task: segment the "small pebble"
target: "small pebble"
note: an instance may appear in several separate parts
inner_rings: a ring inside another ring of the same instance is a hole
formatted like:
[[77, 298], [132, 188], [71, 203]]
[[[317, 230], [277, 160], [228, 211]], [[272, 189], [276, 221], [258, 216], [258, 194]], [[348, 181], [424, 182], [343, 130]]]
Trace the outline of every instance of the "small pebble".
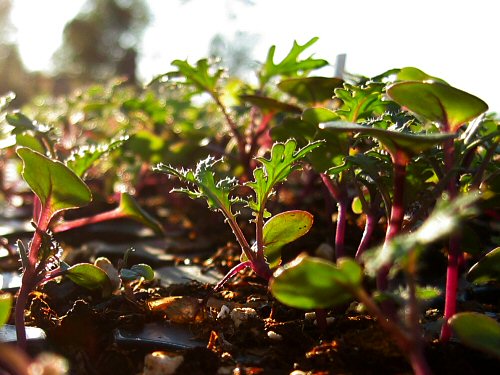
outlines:
[[268, 331], [267, 334], [269, 338], [270, 339], [275, 341], [279, 341], [283, 339], [282, 335], [279, 334], [273, 331]]
[[316, 313], [314, 312], [306, 312], [304, 316], [305, 320], [309, 320], [309, 321], [317, 319], [316, 318]]
[[180, 355], [159, 351], [157, 351], [146, 355], [144, 364], [144, 368], [143, 375], [169, 375], [174, 374], [177, 369], [183, 361], [184, 357]]
[[229, 316], [230, 312], [230, 310], [228, 306], [227, 305], [223, 305], [220, 310], [217, 316], [217, 319], [224, 319]]
[[235, 325], [235, 327], [239, 327], [242, 323], [252, 317], [256, 317], [257, 313], [255, 309], [251, 308], [235, 308], [231, 311], [230, 315]]

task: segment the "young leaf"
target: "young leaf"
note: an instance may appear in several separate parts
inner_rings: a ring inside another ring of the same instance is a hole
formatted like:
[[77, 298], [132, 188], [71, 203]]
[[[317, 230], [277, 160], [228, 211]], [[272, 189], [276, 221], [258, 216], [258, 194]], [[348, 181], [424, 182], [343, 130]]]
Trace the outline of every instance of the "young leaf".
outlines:
[[139, 205], [132, 196], [126, 193], [122, 193], [120, 197], [120, 202], [119, 206], [117, 210], [123, 214], [124, 216], [139, 222], [152, 229], [155, 233], [160, 235], [164, 234], [164, 230], [160, 223], [153, 217], [141, 207]]
[[309, 212], [298, 210], [283, 212], [274, 216], [266, 222], [263, 229], [264, 253], [271, 268], [278, 266], [281, 258], [280, 249], [285, 245], [292, 242], [306, 234], [312, 226], [314, 217]]
[[8, 320], [10, 316], [11, 312], [12, 304], [13, 300], [12, 295], [11, 295], [7, 293], [1, 293], [0, 296], [0, 327], [2, 327]]
[[110, 281], [105, 271], [98, 267], [94, 265], [86, 263], [81, 263], [72, 266], [67, 269], [64, 273], [65, 277], [66, 276], [76, 284], [83, 287], [88, 289], [93, 290], [100, 288], [104, 290], [110, 287]]
[[448, 127], [449, 131], [455, 132], [465, 123], [477, 117], [488, 110], [488, 106], [484, 101], [477, 97], [468, 93], [448, 85], [438, 82], [405, 81], [394, 84], [387, 88], [387, 93], [391, 99], [400, 105], [421, 116], [428, 120], [437, 122], [444, 126]]
[[467, 280], [475, 284], [485, 284], [492, 281], [500, 281], [500, 247], [497, 247], [484, 256], [480, 261], [473, 265], [467, 274]]
[[482, 314], [474, 312], [465, 312], [456, 314], [450, 319], [449, 323], [456, 334], [463, 343], [473, 348], [490, 354], [500, 359], [500, 324], [495, 320]]
[[110, 152], [115, 149], [119, 148], [129, 137], [125, 137], [117, 140], [114, 140], [107, 144], [103, 144], [95, 146], [86, 146], [81, 148], [75, 152], [72, 153], [65, 163], [78, 177], [83, 177], [86, 171], [97, 161], [106, 154]]
[[60, 211], [76, 208], [87, 205], [91, 200], [91, 192], [85, 183], [67, 167], [61, 162], [52, 160], [39, 153], [28, 148], [20, 148], [16, 151], [23, 161], [23, 169], [22, 176], [46, 208], [50, 211], [52, 215]]
[[295, 40], [292, 48], [288, 54], [280, 63], [276, 64], [274, 62], [274, 57], [276, 46], [272, 46], [269, 50], [266, 60], [259, 74], [259, 81], [262, 88], [273, 76], [284, 76], [288, 77], [295, 76], [300, 72], [308, 71], [320, 68], [328, 64], [327, 61], [310, 57], [304, 60], [299, 60], [300, 54], [317, 41], [317, 37], [313, 38], [303, 45], [299, 45]]
[[248, 204], [251, 209], [257, 213], [264, 212], [266, 202], [273, 192], [273, 189], [275, 185], [286, 180], [290, 173], [299, 167], [295, 163], [321, 144], [321, 142], [316, 142], [310, 143], [304, 147], [296, 151], [297, 143], [295, 140], [291, 139], [284, 143], [276, 143], [273, 145], [269, 159], [262, 157], [257, 159], [263, 166], [254, 170], [254, 181], [246, 183], [255, 191], [255, 198], [250, 198]]
[[193, 198], [202, 198], [206, 199], [209, 208], [213, 210], [220, 210], [225, 214], [232, 216], [231, 206], [240, 200], [229, 196], [231, 191], [237, 186], [237, 181], [233, 178], [227, 178], [217, 181], [215, 180], [215, 176], [213, 171], [213, 167], [219, 160], [209, 157], [198, 163], [195, 171], [182, 169], [180, 170], [160, 163], [154, 169], [177, 177], [183, 182], [194, 185], [194, 188], [190, 188], [173, 189], [173, 191], [181, 192], [186, 194]]
[[276, 271], [270, 285], [271, 293], [281, 302], [292, 307], [306, 309], [329, 308], [348, 302], [353, 299], [356, 291], [360, 289], [363, 276], [361, 268], [352, 258], [340, 258], [336, 264], [323, 259], [300, 254], [295, 260]]
[[149, 265], [145, 264], [137, 264], [128, 269], [124, 268], [119, 272], [123, 280], [130, 281], [135, 280], [141, 277], [148, 281], [154, 280], [154, 271]]

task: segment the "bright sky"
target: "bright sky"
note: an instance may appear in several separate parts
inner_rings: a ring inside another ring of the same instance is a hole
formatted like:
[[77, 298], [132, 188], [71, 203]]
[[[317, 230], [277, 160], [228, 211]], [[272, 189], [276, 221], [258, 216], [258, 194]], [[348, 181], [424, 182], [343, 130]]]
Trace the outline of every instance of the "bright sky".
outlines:
[[[207, 56], [210, 39], [218, 32], [232, 40], [237, 30], [259, 35], [254, 55], [255, 60], [263, 61], [270, 45], [277, 45], [277, 59], [288, 51], [295, 39], [302, 44], [316, 35], [321, 39], [307, 51], [326, 60], [333, 64], [337, 55], [347, 53], [346, 68], [348, 72], [372, 76], [396, 67], [415, 66], [434, 76], [442, 78], [452, 85], [480, 97], [488, 103], [491, 109], [500, 113], [500, 75], [498, 71], [500, 65], [499, 24], [499, 4], [490, 0], [423, 0], [417, 1], [387, 0], [254, 0], [254, 7], [235, 0], [149, 0], [148, 4], [154, 18], [146, 32], [141, 51], [140, 76], [147, 80], [170, 69], [170, 62], [175, 59], [187, 59], [192, 62]], [[48, 0], [38, 1], [14, 0], [12, 20], [17, 30], [17, 38], [22, 56], [28, 69], [41, 70], [50, 68], [50, 58], [61, 42], [61, 35], [65, 22], [78, 12], [85, 0]]]

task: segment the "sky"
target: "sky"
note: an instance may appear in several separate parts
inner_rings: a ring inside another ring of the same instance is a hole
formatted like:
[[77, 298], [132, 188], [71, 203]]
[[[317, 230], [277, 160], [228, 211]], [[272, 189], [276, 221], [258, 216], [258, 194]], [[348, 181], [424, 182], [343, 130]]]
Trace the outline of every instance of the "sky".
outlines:
[[[288, 52], [294, 40], [302, 44], [315, 36], [319, 37], [318, 42], [308, 49], [308, 53], [334, 63], [338, 54], [346, 54], [346, 72], [368, 76], [373, 76], [392, 68], [414, 66], [433, 76], [441, 77], [453, 86], [480, 97], [488, 103], [491, 111], [500, 112], [500, 75], [497, 70], [500, 65], [499, 23], [500, 19], [499, 5], [490, 0], [406, 0], [251, 0], [253, 6], [237, 0], [149, 0], [153, 20], [145, 32], [140, 52], [139, 76], [146, 80], [171, 69], [170, 62], [176, 59], [187, 59], [191, 62], [207, 56], [211, 39], [215, 34], [220, 33], [231, 40], [239, 30], [257, 36], [253, 56], [255, 60], [263, 62], [271, 45], [277, 45], [276, 60]], [[51, 56], [61, 43], [64, 24], [81, 10], [84, 0], [47, 0], [39, 1], [15, 0], [12, 18], [21, 54], [27, 68], [34, 70], [47, 70], [51, 68]]]

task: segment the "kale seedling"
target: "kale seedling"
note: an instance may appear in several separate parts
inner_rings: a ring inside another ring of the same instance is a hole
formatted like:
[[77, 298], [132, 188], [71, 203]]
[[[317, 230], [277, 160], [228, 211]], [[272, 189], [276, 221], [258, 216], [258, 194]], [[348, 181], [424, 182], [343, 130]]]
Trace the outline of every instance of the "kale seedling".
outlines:
[[[183, 182], [191, 185], [190, 187], [172, 190], [188, 194], [191, 198], [204, 198], [207, 202], [210, 209], [221, 212], [232, 230], [242, 250], [243, 256], [242, 262], [231, 269], [228, 273], [216, 286], [216, 290], [222, 287], [226, 281], [242, 269], [249, 267], [260, 277], [267, 281], [271, 278], [272, 274], [270, 265], [277, 265], [279, 261], [279, 249], [284, 245], [295, 240], [307, 232], [312, 224], [312, 215], [304, 211], [287, 211], [272, 217], [271, 213], [267, 211], [266, 206], [269, 199], [274, 193], [274, 189], [276, 185], [286, 180], [290, 173], [299, 167], [297, 163], [308, 153], [320, 145], [320, 142], [311, 143], [297, 151], [297, 144], [295, 140], [289, 140], [284, 143], [275, 143], [271, 149], [269, 159], [263, 157], [255, 159], [262, 165], [253, 171], [254, 180], [245, 184], [254, 191], [254, 196], [247, 199], [231, 196], [231, 191], [238, 186], [237, 180], [233, 178], [225, 178], [217, 181], [214, 172], [214, 165], [220, 161], [210, 157], [199, 162], [195, 171], [191, 170], [178, 169], [162, 164], [157, 165], [155, 169], [177, 177]], [[237, 213], [233, 211], [233, 205], [243, 203], [251, 209], [255, 226], [255, 243], [251, 246], [236, 219]]]

